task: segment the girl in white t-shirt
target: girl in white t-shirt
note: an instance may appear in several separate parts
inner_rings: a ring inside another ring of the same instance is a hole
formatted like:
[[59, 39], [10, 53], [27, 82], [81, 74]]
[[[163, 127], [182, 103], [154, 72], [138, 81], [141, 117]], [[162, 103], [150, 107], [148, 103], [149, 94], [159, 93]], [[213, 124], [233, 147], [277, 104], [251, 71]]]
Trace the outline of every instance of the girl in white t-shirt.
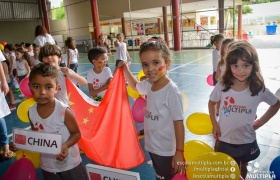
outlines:
[[88, 58], [90, 62], [94, 65], [94, 67], [88, 71], [87, 78], [88, 86], [90, 94], [93, 98], [97, 98], [95, 97], [100, 96], [103, 98], [108, 87], [112, 79], [112, 75], [111, 71], [109, 67], [105, 67], [105, 65], [107, 58], [107, 54], [105, 50], [100, 48], [92, 48], [88, 53]]
[[1, 62], [5, 60], [5, 58], [2, 53], [2, 51], [0, 51], [0, 105], [1, 103], [0, 108], [0, 148], [3, 149], [3, 154], [0, 155], [5, 159], [12, 158], [13, 156], [13, 152], [9, 150], [9, 141], [7, 133], [7, 128], [4, 117], [11, 113], [8, 106], [6, 101], [5, 96], [8, 92], [9, 91], [9, 87], [6, 81], [6, 80], [3, 68]]
[[16, 60], [16, 65], [17, 73], [19, 81], [20, 83], [25, 77], [29, 77], [31, 64], [31, 60], [29, 54], [21, 48], [17, 48], [15, 52], [17, 61]]
[[138, 81], [129, 70], [128, 65], [124, 60], [119, 63], [119, 67], [123, 66], [126, 79], [131, 88], [139, 91], [140, 94], [147, 95], [145, 111], [144, 127], [145, 139], [145, 149], [149, 152], [154, 165], [157, 179], [171, 179], [177, 173], [185, 173], [185, 165], [183, 153], [184, 151], [184, 128], [183, 121], [184, 117], [183, 108], [182, 95], [178, 88], [172, 80], [168, 78], [167, 71], [171, 64], [169, 49], [164, 42], [157, 41], [153, 42], [146, 42], [141, 45], [139, 55], [143, 71], [147, 79], [142, 81]]
[[127, 58], [131, 61], [130, 55], [129, 54], [127, 50], [127, 46], [125, 42], [124, 41], [124, 35], [121, 33], [120, 33], [116, 35], [117, 39], [114, 44], [115, 44], [116, 50], [116, 67], [118, 67], [118, 62], [119, 64], [122, 60], [123, 61], [127, 62]]
[[[111, 51], [109, 46], [106, 42], [105, 36], [102, 34], [98, 36], [98, 43], [97, 48], [101, 48], [104, 49], [107, 54], [108, 55], [106, 56], [111, 55]], [[108, 68], [109, 66], [108, 62], [108, 58], [107, 56], [106, 65]]]
[[[210, 96], [210, 99], [208, 104], [209, 112], [213, 127], [213, 134], [216, 139], [218, 138], [218, 145], [217, 150], [227, 154], [234, 158], [240, 168], [241, 176], [245, 179], [247, 172], [247, 168], [248, 162], [255, 159], [259, 156], [260, 152], [256, 139], [256, 130], [262, 126], [274, 116], [280, 107], [280, 103], [277, 97], [266, 88], [264, 82], [260, 69], [258, 55], [255, 49], [251, 44], [244, 40], [242, 41], [235, 41], [229, 46], [228, 53], [225, 60], [226, 62], [226, 68], [221, 80], [215, 87]], [[266, 112], [259, 119], [255, 120], [257, 108], [261, 102], [265, 102], [270, 106]], [[221, 101], [220, 108], [219, 121], [217, 121], [215, 114], [215, 104], [219, 101]]]
[[67, 67], [71, 69], [75, 72], [77, 73], [78, 63], [79, 55], [78, 51], [76, 47], [76, 43], [74, 38], [72, 37], [68, 37], [66, 41], [67, 53], [68, 60], [67, 65]]

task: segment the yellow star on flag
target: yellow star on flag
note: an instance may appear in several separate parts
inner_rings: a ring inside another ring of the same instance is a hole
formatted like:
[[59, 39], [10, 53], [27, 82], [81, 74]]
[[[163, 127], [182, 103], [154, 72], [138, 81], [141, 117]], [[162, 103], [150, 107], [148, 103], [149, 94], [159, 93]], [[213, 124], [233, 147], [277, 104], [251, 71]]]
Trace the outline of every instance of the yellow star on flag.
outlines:
[[91, 112], [92, 114], [94, 109], [94, 108], [90, 107], [88, 110], [90, 115]]
[[83, 118], [83, 123], [86, 124], [87, 124], [88, 120], [89, 122], [88, 118]]
[[73, 105], [75, 103], [71, 101], [70, 100], [71, 92], [70, 94], [69, 92], [68, 97], [68, 102], [69, 106]]

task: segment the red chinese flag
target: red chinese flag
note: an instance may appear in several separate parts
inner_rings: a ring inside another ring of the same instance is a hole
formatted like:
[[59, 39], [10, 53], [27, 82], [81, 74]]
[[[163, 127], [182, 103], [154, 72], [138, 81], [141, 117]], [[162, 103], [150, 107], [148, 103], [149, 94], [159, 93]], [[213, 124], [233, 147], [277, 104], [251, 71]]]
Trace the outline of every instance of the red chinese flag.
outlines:
[[88, 157], [97, 163], [106, 166], [122, 169], [128, 169], [136, 167], [145, 162], [145, 157], [138, 139], [138, 136], [134, 124], [130, 108], [125, 82], [123, 70], [122, 68], [118, 68], [115, 73], [113, 78], [107, 90], [105, 95], [100, 104], [87, 96], [72, 83], [70, 79], [66, 78], [67, 90], [69, 98], [69, 104], [71, 108], [75, 113], [75, 116], [81, 132], [81, 138], [78, 143], [79, 147], [83, 150]]

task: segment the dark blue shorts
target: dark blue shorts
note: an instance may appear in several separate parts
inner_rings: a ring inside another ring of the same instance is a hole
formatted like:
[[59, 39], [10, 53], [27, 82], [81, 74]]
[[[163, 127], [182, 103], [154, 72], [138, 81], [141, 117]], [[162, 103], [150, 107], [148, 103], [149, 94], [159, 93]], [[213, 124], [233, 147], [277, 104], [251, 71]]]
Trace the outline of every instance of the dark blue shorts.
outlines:
[[219, 140], [218, 145], [218, 151], [230, 155], [238, 164], [243, 163], [241, 164], [246, 163], [255, 159], [260, 155], [260, 150], [259, 148], [256, 139], [254, 142], [246, 144], [230, 144]]

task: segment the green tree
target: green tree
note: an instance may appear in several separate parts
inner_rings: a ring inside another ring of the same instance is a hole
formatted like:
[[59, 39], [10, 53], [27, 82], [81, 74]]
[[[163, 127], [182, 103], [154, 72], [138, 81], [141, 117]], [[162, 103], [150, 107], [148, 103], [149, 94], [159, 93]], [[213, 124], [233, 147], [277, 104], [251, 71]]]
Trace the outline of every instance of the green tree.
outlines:
[[60, 4], [60, 7], [52, 7], [52, 19], [55, 20], [61, 20], [66, 18], [65, 15], [64, 4], [62, 1]]

